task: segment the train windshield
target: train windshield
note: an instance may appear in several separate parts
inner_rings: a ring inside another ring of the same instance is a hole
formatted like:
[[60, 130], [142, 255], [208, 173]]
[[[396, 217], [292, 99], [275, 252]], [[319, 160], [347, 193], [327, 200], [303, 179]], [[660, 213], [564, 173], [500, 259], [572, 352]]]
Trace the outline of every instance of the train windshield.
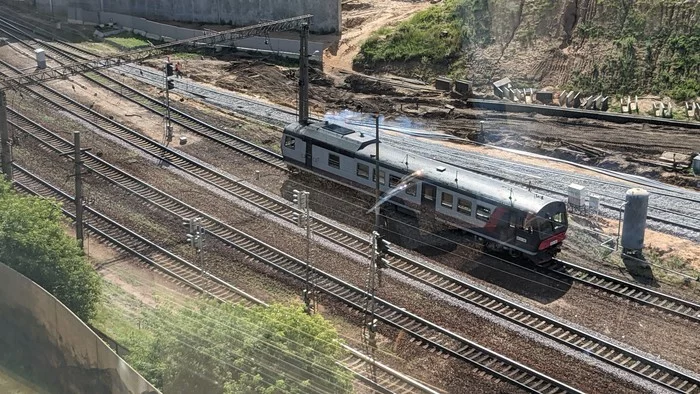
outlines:
[[532, 220], [531, 225], [535, 231], [538, 231], [542, 239], [550, 235], [558, 232], [562, 229], [566, 227], [567, 223], [567, 217], [565, 212], [558, 212], [553, 215], [544, 212], [544, 216], [537, 216]]

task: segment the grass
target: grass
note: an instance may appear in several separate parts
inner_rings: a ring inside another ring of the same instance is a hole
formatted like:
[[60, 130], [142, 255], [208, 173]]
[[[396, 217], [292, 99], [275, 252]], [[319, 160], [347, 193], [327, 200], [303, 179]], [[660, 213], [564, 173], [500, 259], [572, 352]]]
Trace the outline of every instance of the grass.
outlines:
[[[139, 317], [146, 306], [117, 286], [105, 280], [103, 283], [103, 301], [98, 308], [96, 316], [91, 322], [92, 325], [109, 336], [117, 342], [128, 347], [129, 340], [135, 333], [148, 333], [139, 327]], [[114, 303], [123, 304], [125, 308], [114, 307]], [[134, 314], [128, 315], [124, 313], [126, 307]]]
[[201, 53], [195, 52], [176, 52], [170, 55], [173, 59], [189, 60], [200, 59], [202, 55]]
[[150, 45], [149, 41], [139, 36], [128, 34], [121, 34], [114, 36], [105, 38], [105, 41], [113, 43], [125, 49], [133, 49]]
[[385, 27], [378, 30], [362, 45], [359, 57], [355, 59], [357, 63], [369, 63], [416, 60], [437, 61], [444, 61], [455, 57], [461, 50], [463, 39], [462, 29], [463, 19], [459, 12], [460, 8], [466, 4], [468, 0], [446, 0], [445, 2], [428, 8], [419, 12], [409, 19], [394, 27]]
[[87, 42], [83, 42], [77, 43], [78, 46], [84, 49], [92, 52], [96, 52], [102, 54], [113, 54], [119, 52], [116, 48], [106, 43], [100, 42]]
[[695, 278], [700, 278], [700, 271], [693, 268], [691, 264], [679, 257], [674, 255], [666, 255], [662, 250], [652, 247], [648, 247], [644, 252], [645, 259], [652, 265], [652, 268], [659, 280], [672, 283], [683, 283], [687, 284], [689, 280], [684, 275]]

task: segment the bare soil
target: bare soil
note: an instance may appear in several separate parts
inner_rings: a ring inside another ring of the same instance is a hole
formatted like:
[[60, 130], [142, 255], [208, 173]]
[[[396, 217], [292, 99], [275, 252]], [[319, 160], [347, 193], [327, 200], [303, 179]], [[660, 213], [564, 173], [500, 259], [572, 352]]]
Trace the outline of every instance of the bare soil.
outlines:
[[408, 18], [417, 12], [426, 8], [430, 5], [430, 1], [422, 0], [407, 1], [403, 0], [351, 0], [342, 2], [342, 34], [338, 41], [324, 52], [324, 65], [328, 71], [344, 70], [348, 71], [352, 70], [352, 63], [354, 58], [359, 52], [361, 44], [375, 31], [382, 27], [395, 24]]

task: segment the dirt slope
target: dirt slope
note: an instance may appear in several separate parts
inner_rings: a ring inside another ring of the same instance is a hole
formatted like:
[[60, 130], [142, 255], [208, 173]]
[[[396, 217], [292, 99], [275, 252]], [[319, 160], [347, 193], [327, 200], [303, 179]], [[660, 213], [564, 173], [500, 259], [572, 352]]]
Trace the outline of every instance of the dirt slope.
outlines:
[[[451, 8], [450, 16], [459, 26], [462, 37], [455, 52], [460, 54], [451, 58], [432, 58], [429, 63], [436, 73], [448, 73], [456, 77], [466, 77], [481, 85], [508, 76], [520, 86], [546, 87], [551, 86], [563, 87], [569, 85], [583, 91], [626, 94], [665, 93], [679, 100], [700, 95], [700, 59], [695, 54], [700, 53], [700, 1], [644, 0], [444, 0], [437, 7]], [[414, 58], [408, 53], [401, 59], [388, 64], [371, 64], [370, 68], [412, 75], [418, 74], [416, 63], [424, 59]], [[381, 39], [388, 45], [396, 46], [396, 35]], [[415, 34], [403, 38], [415, 41]]]
[[351, 70], [353, 58], [359, 53], [361, 43], [369, 37], [371, 33], [385, 26], [397, 23], [408, 18], [415, 13], [430, 6], [430, 2], [422, 0], [350, 0], [342, 2], [342, 34], [338, 42], [326, 50], [324, 54], [324, 67], [327, 71], [340, 70]]

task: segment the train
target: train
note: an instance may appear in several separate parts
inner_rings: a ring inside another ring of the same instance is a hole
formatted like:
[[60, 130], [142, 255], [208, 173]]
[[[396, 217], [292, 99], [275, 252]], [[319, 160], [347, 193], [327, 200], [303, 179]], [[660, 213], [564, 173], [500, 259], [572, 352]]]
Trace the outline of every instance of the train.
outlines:
[[285, 126], [280, 144], [283, 159], [289, 167], [314, 174], [372, 196], [376, 193], [377, 169], [376, 150], [379, 143], [379, 187], [387, 205], [393, 205], [398, 209], [421, 217], [421, 221], [434, 221], [465, 232], [490, 250], [508, 253], [515, 258], [525, 258], [537, 265], [549, 261], [561, 250], [568, 226], [567, 208], [565, 203], [440, 161], [408, 153], [377, 140], [374, 134], [355, 130], [333, 123], [322, 121], [305, 124], [293, 123]]

